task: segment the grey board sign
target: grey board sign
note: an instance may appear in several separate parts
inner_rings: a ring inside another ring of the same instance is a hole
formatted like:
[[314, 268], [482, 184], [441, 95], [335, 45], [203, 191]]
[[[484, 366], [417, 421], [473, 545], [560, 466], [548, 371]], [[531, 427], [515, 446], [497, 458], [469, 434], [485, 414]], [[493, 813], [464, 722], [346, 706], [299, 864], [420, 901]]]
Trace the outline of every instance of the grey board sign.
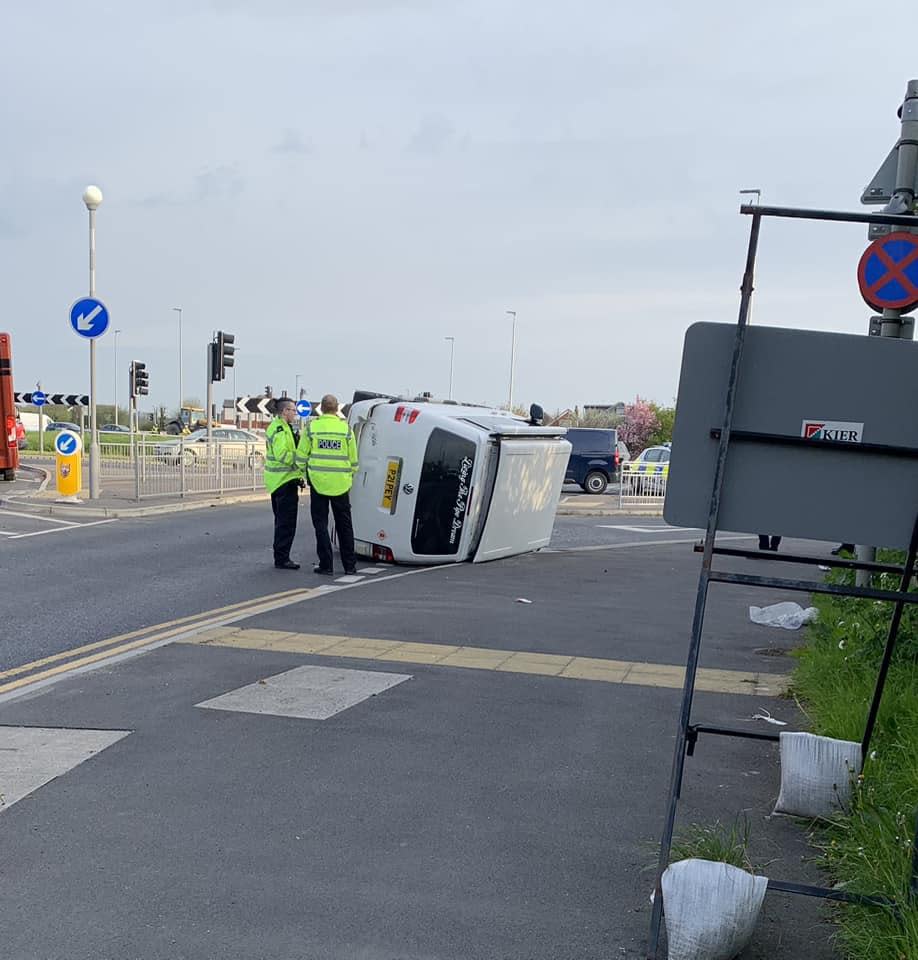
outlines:
[[[787, 445], [730, 440], [717, 529], [902, 548], [908, 545], [918, 509], [918, 456], [890, 455], [869, 449], [874, 444], [918, 450], [918, 344], [910, 341], [767, 327], [748, 327], [740, 366], [732, 430], [795, 437], [810, 434], [809, 442]], [[685, 340], [664, 517], [673, 526], [707, 527], [718, 445], [710, 431], [722, 427], [728, 379], [737, 328], [732, 324], [698, 323], [688, 329]], [[844, 450], [831, 449], [825, 438], [846, 444]]]

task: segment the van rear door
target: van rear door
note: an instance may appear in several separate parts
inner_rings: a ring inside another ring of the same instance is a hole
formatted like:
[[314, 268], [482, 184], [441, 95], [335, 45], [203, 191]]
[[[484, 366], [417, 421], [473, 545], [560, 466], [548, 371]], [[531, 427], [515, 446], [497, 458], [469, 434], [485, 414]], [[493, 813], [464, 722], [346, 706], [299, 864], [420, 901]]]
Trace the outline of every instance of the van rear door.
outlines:
[[526, 438], [522, 437], [501, 437], [497, 470], [487, 515], [473, 562], [481, 562], [539, 549], [549, 544], [556, 510], [571, 448], [570, 442], [557, 437]]

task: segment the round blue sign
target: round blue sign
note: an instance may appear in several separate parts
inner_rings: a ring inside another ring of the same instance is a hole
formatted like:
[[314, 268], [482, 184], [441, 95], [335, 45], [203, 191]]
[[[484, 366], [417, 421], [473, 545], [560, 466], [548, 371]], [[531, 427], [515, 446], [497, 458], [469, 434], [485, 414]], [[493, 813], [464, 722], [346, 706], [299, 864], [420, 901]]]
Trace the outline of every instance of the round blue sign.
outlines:
[[42, 391], [36, 391], [31, 394], [31, 401], [32, 405], [40, 407], [47, 403], [47, 395]]
[[109, 314], [107, 309], [101, 301], [93, 297], [86, 297], [78, 300], [71, 306], [69, 319], [72, 330], [84, 339], [94, 339], [105, 333], [109, 325]]
[[82, 445], [82, 441], [79, 435], [70, 431], [62, 431], [55, 437], [54, 444], [57, 453], [63, 456], [70, 456], [80, 452]]
[[312, 411], [312, 406], [309, 400], [299, 400], [296, 404], [296, 411], [299, 417], [304, 418], [309, 417]]

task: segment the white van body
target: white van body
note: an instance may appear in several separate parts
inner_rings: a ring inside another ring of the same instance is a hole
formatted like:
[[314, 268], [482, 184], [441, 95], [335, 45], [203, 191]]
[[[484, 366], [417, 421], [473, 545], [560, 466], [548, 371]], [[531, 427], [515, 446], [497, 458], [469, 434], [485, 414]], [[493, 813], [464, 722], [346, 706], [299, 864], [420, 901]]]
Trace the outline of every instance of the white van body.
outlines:
[[[17, 409], [17, 414], [20, 418], [26, 430], [30, 432], [37, 432], [41, 429], [45, 429], [52, 421], [49, 415], [30, 412], [24, 412]], [[42, 425], [40, 428], [40, 421]]]
[[407, 564], [434, 564], [467, 561], [480, 562], [537, 550], [549, 543], [571, 446], [564, 438], [565, 428], [531, 426], [527, 421], [498, 409], [438, 402], [376, 398], [353, 403], [348, 418], [357, 440], [359, 465], [350, 496], [357, 554]]

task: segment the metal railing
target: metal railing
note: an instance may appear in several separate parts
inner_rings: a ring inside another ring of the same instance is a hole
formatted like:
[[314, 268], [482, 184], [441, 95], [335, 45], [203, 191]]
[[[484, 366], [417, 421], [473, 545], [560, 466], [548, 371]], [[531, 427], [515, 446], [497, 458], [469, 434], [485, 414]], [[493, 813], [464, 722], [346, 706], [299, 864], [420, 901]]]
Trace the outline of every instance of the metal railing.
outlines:
[[665, 499], [668, 474], [668, 463], [665, 467], [665, 472], [640, 472], [654, 469], [657, 465], [634, 462], [622, 464], [619, 491], [619, 508], [637, 507], [662, 512]]
[[101, 476], [107, 490], [135, 499], [208, 493], [221, 495], [230, 492], [263, 490], [264, 444], [236, 442], [188, 442], [184, 439], [153, 441], [135, 438], [129, 443], [101, 443]]

